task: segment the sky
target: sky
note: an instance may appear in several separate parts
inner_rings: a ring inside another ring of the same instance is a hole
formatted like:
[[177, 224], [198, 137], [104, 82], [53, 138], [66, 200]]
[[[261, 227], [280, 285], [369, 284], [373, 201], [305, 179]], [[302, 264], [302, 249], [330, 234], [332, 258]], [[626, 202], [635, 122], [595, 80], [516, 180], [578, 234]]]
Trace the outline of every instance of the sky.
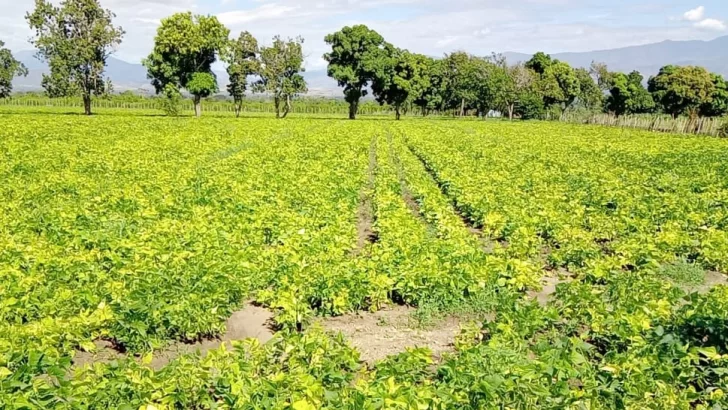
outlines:
[[[195, 13], [215, 15], [231, 30], [231, 37], [236, 37], [240, 31], [249, 31], [264, 45], [277, 33], [285, 37], [302, 36], [305, 40], [306, 68], [310, 71], [326, 67], [321, 57], [326, 50], [324, 36], [347, 25], [365, 24], [381, 33], [388, 42], [411, 51], [434, 56], [457, 50], [463, 50], [479, 55], [510, 51], [529, 53], [540, 51], [551, 53], [571, 51], [588, 51], [651, 43], [667, 40], [707, 40], [728, 34], [728, 1], [723, 0], [554, 0], [240, 0], [100, 0], [103, 7], [111, 9], [117, 16], [115, 23], [125, 28], [126, 36], [114, 56], [129, 62], [137, 63], [152, 50], [154, 34], [161, 19], [174, 13], [189, 10]], [[13, 52], [33, 48], [27, 41], [32, 34], [24, 18], [26, 12], [34, 6], [34, 0], [0, 0], [0, 38]]]

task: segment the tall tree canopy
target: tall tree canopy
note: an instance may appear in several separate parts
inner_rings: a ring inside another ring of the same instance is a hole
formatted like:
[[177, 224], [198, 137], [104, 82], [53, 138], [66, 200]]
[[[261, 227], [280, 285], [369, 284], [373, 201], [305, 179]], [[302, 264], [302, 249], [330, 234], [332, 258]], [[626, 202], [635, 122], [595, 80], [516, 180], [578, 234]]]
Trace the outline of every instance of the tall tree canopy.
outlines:
[[14, 58], [10, 50], [4, 47], [5, 43], [0, 39], [0, 98], [7, 98], [12, 93], [12, 81], [15, 76], [26, 76], [28, 72], [27, 68], [20, 62]]
[[259, 55], [260, 66], [258, 72], [259, 80], [254, 84], [254, 89], [259, 92], [266, 92], [273, 96], [275, 109], [277, 118], [285, 118], [291, 109], [291, 100], [296, 96], [307, 91], [307, 85], [301, 73], [305, 71], [303, 66], [304, 60], [302, 48], [304, 40], [301, 38], [284, 40], [279, 35], [273, 38], [273, 44], [268, 47], [261, 47]]
[[459, 107], [460, 116], [465, 115], [467, 107], [473, 105], [477, 97], [477, 77], [476, 73], [479, 62], [477, 58], [462, 51], [457, 51], [445, 56], [445, 63], [444, 71], [449, 85], [447, 91], [446, 98], [450, 105]]
[[609, 73], [610, 82], [609, 95], [607, 99], [607, 110], [618, 116], [626, 114], [636, 114], [652, 112], [655, 108], [655, 104], [652, 97], [643, 85], [643, 77], [638, 71], [634, 71], [627, 75], [620, 73]]
[[441, 59], [427, 58], [426, 67], [424, 74], [428, 79], [428, 86], [419, 96], [414, 99], [414, 104], [421, 109], [423, 115], [426, 115], [435, 110], [441, 110], [446, 103], [447, 91], [449, 84], [446, 72], [445, 61]]
[[503, 85], [498, 95], [499, 105], [508, 113], [509, 119], [513, 119], [516, 107], [527, 95], [531, 91], [535, 77], [535, 73], [531, 70], [526, 68], [524, 64], [519, 63], [511, 66], [507, 66], [503, 68]]
[[399, 120], [406, 103], [412, 102], [419, 97], [429, 88], [428, 63], [428, 58], [423, 55], [410, 53], [406, 50], [395, 49], [386, 59], [376, 66], [372, 89], [375, 97], [380, 104], [387, 104], [395, 108], [396, 119]]
[[534, 71], [538, 76], [537, 88], [543, 99], [544, 106], [548, 107], [555, 106], [560, 108], [562, 117], [566, 111], [580, 96], [584, 96], [584, 91], [589, 92], [589, 89], [583, 90], [580, 81], [580, 77], [574, 69], [567, 63], [553, 59], [548, 55], [542, 52], [537, 52], [529, 61], [525, 63], [526, 67]]
[[239, 116], [242, 108], [242, 103], [248, 84], [248, 77], [257, 73], [260, 65], [257, 59], [259, 50], [257, 40], [247, 31], [241, 33], [237, 40], [230, 41], [223, 59], [228, 65], [227, 72], [229, 76], [229, 83], [227, 87], [228, 92], [234, 101], [236, 116]]
[[111, 11], [102, 8], [98, 0], [64, 0], [57, 6], [47, 0], [36, 0], [34, 10], [26, 14], [26, 19], [35, 35], [31, 41], [38, 51], [38, 57], [48, 63], [51, 73], [43, 75], [42, 85], [50, 97], [79, 95], [83, 98], [85, 114], [91, 115], [91, 95], [101, 95], [107, 90], [107, 83], [103, 77], [107, 58], [121, 42], [124, 32], [122, 28], [113, 25], [112, 21], [115, 16]]
[[356, 25], [352, 27], [344, 27], [339, 31], [325, 36], [325, 41], [332, 49], [322, 57], [329, 63], [327, 71], [329, 77], [335, 79], [344, 90], [345, 99], [349, 104], [349, 119], [355, 119], [358, 109], [360, 99], [367, 95], [367, 86], [373, 79], [372, 67], [376, 66], [369, 60], [386, 58], [388, 46], [380, 34], [364, 25]]
[[581, 106], [590, 111], [601, 110], [603, 106], [604, 96], [602, 89], [599, 87], [598, 82], [594, 80], [589, 70], [582, 68], [578, 68], [573, 70], [579, 84], [579, 90], [577, 98]]
[[199, 117], [201, 113], [201, 99], [209, 96], [218, 91], [217, 80], [211, 66], [228, 45], [229, 30], [213, 16], [194, 15], [190, 12], [175, 14], [162, 20], [161, 25], [158, 27], [153, 51], [143, 62], [148, 71], [148, 76], [158, 93], [164, 93], [171, 97], [182, 88], [193, 94], [195, 115]]
[[721, 75], [715, 74], [711, 74], [712, 82], [713, 80], [714, 89], [708, 101], [707, 100], [702, 103], [699, 110], [700, 116], [705, 116], [714, 117], [726, 115], [728, 112], [728, 83]]
[[685, 113], [695, 116], [699, 114], [700, 107], [707, 103], [711, 103], [715, 89], [714, 80], [709, 72], [701, 67], [689, 66], [681, 67], [669, 65], [662, 68], [657, 76], [650, 78], [648, 88], [658, 106], [665, 112], [675, 117]]

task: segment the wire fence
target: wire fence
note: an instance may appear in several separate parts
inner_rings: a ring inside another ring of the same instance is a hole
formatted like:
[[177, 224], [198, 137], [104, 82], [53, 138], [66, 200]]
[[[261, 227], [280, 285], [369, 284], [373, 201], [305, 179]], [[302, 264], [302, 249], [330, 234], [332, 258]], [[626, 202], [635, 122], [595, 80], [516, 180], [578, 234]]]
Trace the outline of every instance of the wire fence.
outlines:
[[[83, 104], [80, 98], [9, 98], [0, 100], [0, 105], [30, 107], [55, 107], [82, 108]], [[312, 103], [303, 100], [291, 106], [290, 114], [348, 114], [348, 105], [337, 103], [328, 104]], [[163, 102], [160, 98], [142, 102], [126, 102], [100, 99], [93, 101], [93, 108], [112, 109], [163, 110]], [[242, 106], [241, 113], [275, 113], [275, 108], [272, 102], [262, 101], [245, 101]], [[224, 112], [235, 113], [235, 108], [232, 102], [212, 101], [202, 102], [203, 111], [210, 112]], [[394, 111], [389, 107], [370, 104], [359, 105], [358, 114], [363, 115], [393, 115]], [[189, 101], [183, 101], [180, 105], [180, 111], [193, 111], [193, 104]]]
[[569, 117], [568, 115], [563, 119], [568, 122], [577, 122], [598, 125], [617, 127], [642, 129], [661, 132], [706, 135], [711, 136], [726, 137], [728, 122], [727, 118], [719, 117], [702, 117], [694, 118], [682, 117], [674, 118], [662, 115], [624, 115], [619, 117], [609, 114], [595, 114], [587, 117], [579, 116]]
[[[615, 116], [611, 114], [567, 114], [560, 119], [566, 122], [639, 129], [663, 132], [728, 137], [728, 119], [707, 117], [693, 118], [684, 117], [674, 118], [663, 115], [631, 115]], [[348, 104], [334, 100], [330, 102], [315, 100], [300, 100], [291, 106], [290, 114], [297, 114], [348, 115]], [[0, 106], [84, 108], [81, 98], [8, 98], [0, 100]], [[127, 102], [115, 100], [98, 99], [93, 102], [93, 108], [141, 110], [163, 110], [163, 99], [149, 99], [142, 102]], [[275, 107], [271, 101], [246, 100], [242, 106], [241, 113], [275, 113]], [[203, 112], [234, 113], [236, 109], [231, 101], [204, 101]], [[367, 103], [359, 106], [358, 115], [394, 115], [394, 110], [390, 107]], [[425, 111], [419, 109], [410, 109], [403, 114], [413, 116], [423, 116], [421, 115], [459, 117], [459, 110]], [[193, 111], [193, 102], [185, 100], [179, 105], [182, 111]]]

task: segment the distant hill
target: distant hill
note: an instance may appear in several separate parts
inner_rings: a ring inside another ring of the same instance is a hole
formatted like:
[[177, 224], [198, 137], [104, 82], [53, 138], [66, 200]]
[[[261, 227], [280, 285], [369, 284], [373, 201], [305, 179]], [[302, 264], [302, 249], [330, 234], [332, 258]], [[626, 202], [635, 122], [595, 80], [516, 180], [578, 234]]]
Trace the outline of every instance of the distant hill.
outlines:
[[[638, 70], [647, 78], [658, 73], [660, 68], [668, 64], [681, 65], [695, 65], [702, 66], [713, 72], [721, 74], [728, 77], [728, 35], [709, 41], [665, 41], [658, 43], [607, 50], [572, 53], [555, 53], [550, 55], [555, 58], [564, 61], [575, 67], [587, 67], [594, 61], [606, 63], [610, 70], [624, 72]], [[528, 54], [508, 52], [504, 54], [510, 62], [526, 61], [532, 57]]]
[[[646, 78], [657, 73], [661, 67], [668, 64], [704, 66], [711, 71], [728, 76], [728, 35], [709, 41], [666, 41], [652, 44], [597, 51], [572, 53], [554, 53], [553, 57], [566, 62], [576, 67], [588, 67], [593, 60], [606, 63], [612, 71], [630, 72], [638, 69]], [[111, 78], [117, 91], [134, 90], [142, 92], [152, 93], [153, 89], [146, 77], [146, 69], [140, 64], [131, 63], [112, 57], [108, 61], [107, 76]], [[28, 91], [40, 89], [42, 74], [47, 71], [47, 66], [35, 58], [33, 51], [20, 51], [15, 56], [29, 68], [29, 75], [24, 78], [18, 78], [13, 81], [16, 91]], [[307, 71], [304, 75], [309, 86], [309, 94], [316, 96], [341, 96], [341, 90], [337, 88], [336, 82], [326, 75], [326, 69]], [[510, 62], [526, 61], [532, 56], [528, 54], [508, 52], [504, 54]], [[227, 73], [217, 73], [221, 91], [225, 89], [227, 82]]]

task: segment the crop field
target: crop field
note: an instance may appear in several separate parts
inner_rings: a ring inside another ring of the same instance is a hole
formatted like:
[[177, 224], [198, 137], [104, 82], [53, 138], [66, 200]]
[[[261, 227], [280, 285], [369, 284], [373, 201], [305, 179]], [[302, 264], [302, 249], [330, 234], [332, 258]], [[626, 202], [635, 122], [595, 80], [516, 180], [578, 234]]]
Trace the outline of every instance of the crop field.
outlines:
[[[567, 124], [410, 118], [400, 122], [367, 118], [356, 121], [311, 117], [280, 121], [265, 117], [174, 118], [106, 113], [92, 117], [13, 110], [0, 115], [0, 409], [128, 409], [728, 409], [728, 251], [728, 141]], [[365, 359], [348, 335], [326, 329], [328, 320], [347, 321], [379, 312], [380, 326], [386, 326], [386, 312], [407, 306], [414, 326], [438, 328], [443, 320], [462, 319], [445, 352], [434, 354], [425, 342], [374, 360]], [[195, 346], [230, 332], [230, 317], [251, 306], [271, 314], [271, 340], [246, 339], [195, 353], [191, 348], [159, 365], [155, 360], [172, 346]]]

